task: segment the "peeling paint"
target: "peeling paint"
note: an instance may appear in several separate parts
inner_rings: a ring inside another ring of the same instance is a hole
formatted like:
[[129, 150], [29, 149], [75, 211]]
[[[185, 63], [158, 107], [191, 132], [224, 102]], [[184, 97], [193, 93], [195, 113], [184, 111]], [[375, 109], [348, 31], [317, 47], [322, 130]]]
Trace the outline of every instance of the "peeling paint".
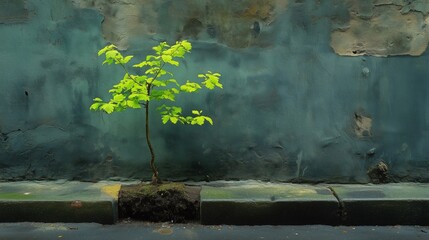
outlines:
[[357, 113], [355, 113], [354, 118], [355, 122], [354, 131], [355, 135], [361, 138], [363, 137], [367, 137], [371, 136], [372, 120], [372, 119], [361, 114]]
[[429, 22], [428, 14], [429, 8], [429, 2], [425, 1], [414, 1], [412, 2], [399, 0], [359, 1], [348, 0], [350, 19], [348, 23], [348, 27], [334, 30], [331, 35], [331, 46], [337, 54], [344, 56], [357, 56], [364, 55], [379, 56], [404, 55], [419, 56], [426, 50], [429, 40], [429, 30], [427, 26]]
[[210, 42], [214, 40], [233, 48], [242, 48], [250, 46], [265, 46], [258, 38], [259, 34], [269, 34], [270, 24], [276, 20], [276, 15], [287, 10], [288, 0], [239, 0], [232, 2], [228, 0], [211, 1], [207, 0], [200, 1], [188, 0], [181, 1], [155, 0], [129, 0], [115, 1], [93, 0], [74, 0], [75, 6], [82, 8], [96, 8], [105, 16], [102, 26], [105, 39], [117, 45], [122, 49], [126, 49], [135, 39], [149, 36], [157, 40], [165, 40], [174, 41], [183, 38], [192, 38]]

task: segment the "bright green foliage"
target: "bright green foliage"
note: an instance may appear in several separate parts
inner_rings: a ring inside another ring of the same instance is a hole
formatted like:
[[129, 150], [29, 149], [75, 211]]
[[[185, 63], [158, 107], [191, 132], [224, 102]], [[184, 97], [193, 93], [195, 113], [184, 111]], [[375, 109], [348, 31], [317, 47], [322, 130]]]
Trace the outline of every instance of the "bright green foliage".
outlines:
[[125, 72], [123, 78], [108, 91], [112, 94], [110, 101], [104, 101], [100, 98], [94, 98], [90, 110], [100, 110], [109, 114], [131, 108], [145, 108], [145, 117], [146, 141], [151, 154], [151, 158], [150, 163], [153, 174], [151, 183], [156, 184], [160, 182], [158, 171], [155, 164], [155, 156], [149, 135], [149, 103], [154, 100], [167, 102], [157, 109], [161, 115], [162, 122], [165, 124], [169, 122], [174, 124], [178, 123], [196, 125], [202, 125], [207, 122], [213, 124], [212, 118], [202, 115], [202, 110], [192, 110], [192, 115], [188, 116], [183, 116], [181, 107], [175, 106], [170, 106], [166, 103], [175, 101], [177, 96], [181, 93], [195, 93], [204, 88], [211, 90], [217, 87], [222, 89], [223, 85], [219, 82], [220, 74], [209, 72], [197, 75], [204, 80], [200, 83], [189, 81], [184, 82], [180, 82], [175, 79], [173, 73], [168, 71], [180, 66], [179, 59], [184, 57], [192, 48], [191, 44], [187, 40], [178, 42], [170, 46], [164, 41], [157, 46], [153, 47], [154, 55], [147, 55], [145, 60], [133, 65], [134, 71], [142, 74], [133, 74], [128, 71], [129, 63], [133, 56], [123, 56], [114, 45], [109, 45], [105, 47], [98, 52], [99, 56], [104, 55], [106, 60], [102, 63], [110, 65], [113, 64], [120, 65]]
[[202, 82], [202, 84], [211, 90], [215, 88], [216, 87], [223, 88], [222, 84], [219, 81], [219, 77], [222, 76], [218, 73], [213, 73], [209, 71], [205, 74], [199, 74], [198, 76], [199, 78], [203, 78], [205, 81]]
[[[93, 99], [94, 103], [90, 107], [91, 110], [101, 110], [109, 114], [131, 108], [138, 108], [147, 107], [149, 102], [155, 100], [162, 100], [168, 102], [174, 102], [177, 96], [181, 93], [195, 93], [204, 88], [211, 90], [217, 87], [222, 89], [222, 85], [219, 81], [221, 74], [209, 72], [197, 75], [204, 80], [200, 83], [194, 82], [188, 80], [182, 84], [175, 79], [172, 72], [166, 70], [167, 65], [169, 70], [180, 66], [179, 58], [184, 58], [185, 54], [191, 52], [192, 46], [190, 42], [184, 40], [170, 46], [164, 41], [157, 46], [153, 47], [154, 55], [147, 55], [145, 60], [131, 66], [140, 70], [137, 71], [145, 73], [140, 75], [130, 73], [127, 67], [129, 62], [134, 56], [123, 56], [117, 49], [116, 45], [109, 45], [105, 47], [98, 52], [98, 56], [105, 55], [105, 60], [103, 64], [114, 64], [119, 65], [123, 68], [125, 73], [122, 79], [108, 91], [113, 95], [109, 101], [104, 101], [99, 98]], [[182, 116], [182, 108], [175, 106], [169, 106], [165, 104], [158, 108], [163, 124], [170, 122], [174, 124], [179, 123], [183, 124], [202, 125], [206, 122], [213, 124], [212, 118], [203, 115], [201, 110], [193, 110], [191, 116]]]

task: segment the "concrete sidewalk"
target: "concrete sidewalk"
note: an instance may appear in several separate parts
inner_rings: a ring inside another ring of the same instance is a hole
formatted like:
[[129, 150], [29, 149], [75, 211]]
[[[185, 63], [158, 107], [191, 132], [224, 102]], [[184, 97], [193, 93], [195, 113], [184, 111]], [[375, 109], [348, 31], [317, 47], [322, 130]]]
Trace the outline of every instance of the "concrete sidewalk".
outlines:
[[118, 212], [117, 203], [119, 190], [121, 185], [114, 182], [101, 182], [97, 183], [77, 182], [62, 181], [40, 182], [36, 181], [28, 182], [6, 182], [0, 183], [0, 222], [93, 222], [105, 224], [112, 224], [116, 222], [118, 218]]
[[[406, 183], [378, 185], [307, 185], [301, 184], [267, 183], [255, 181], [242, 181], [234, 182], [221, 181], [206, 183], [189, 183], [202, 186], [201, 199], [200, 219], [202, 224], [211, 225], [220, 224], [243, 225], [306, 225], [310, 224], [341, 225], [429, 225], [429, 184]], [[114, 224], [118, 219], [118, 211], [117, 204], [119, 191], [121, 184], [117, 182], [104, 182], [94, 183], [59, 181], [50, 182], [6, 182], [0, 183], [0, 222], [93, 222], [105, 224]]]
[[308, 224], [343, 225], [429, 225], [429, 184], [407, 183], [376, 185], [330, 185], [280, 184], [253, 182], [243, 182], [242, 184], [232, 183], [226, 183], [222, 185], [203, 187], [201, 194], [201, 224], [264, 225], [304, 225]]

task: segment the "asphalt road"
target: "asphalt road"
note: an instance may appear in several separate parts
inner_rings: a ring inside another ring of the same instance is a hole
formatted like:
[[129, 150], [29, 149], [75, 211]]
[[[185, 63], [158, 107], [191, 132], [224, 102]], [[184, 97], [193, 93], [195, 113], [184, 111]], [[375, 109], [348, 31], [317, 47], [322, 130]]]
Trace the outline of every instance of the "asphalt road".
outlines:
[[188, 224], [184, 225], [176, 224], [159, 224], [135, 222], [129, 223], [121, 223], [114, 225], [103, 225], [92, 223], [69, 223], [65, 224], [61, 223], [0, 223], [0, 240], [21, 240], [41, 239], [45, 240], [54, 239], [68, 239], [85, 240], [98, 239], [107, 240], [111, 239], [120, 240], [131, 240], [135, 239], [154, 240], [174, 239], [187, 240], [193, 239], [204, 240], [237, 240], [241, 239], [246, 240], [287, 240], [291, 239], [300, 240], [353, 240], [357, 239], [368, 240], [418, 240], [429, 240], [429, 226], [389, 226], [385, 227], [371, 226], [365, 226], [351, 227], [341, 226], [337, 227], [316, 225], [312, 226], [205, 226], [194, 224]]

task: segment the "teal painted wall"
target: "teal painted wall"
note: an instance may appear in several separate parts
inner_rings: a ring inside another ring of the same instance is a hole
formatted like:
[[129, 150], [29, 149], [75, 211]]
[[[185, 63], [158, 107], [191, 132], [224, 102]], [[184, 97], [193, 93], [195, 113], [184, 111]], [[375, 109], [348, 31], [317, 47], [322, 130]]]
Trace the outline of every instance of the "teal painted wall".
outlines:
[[[67, 179], [90, 180], [129, 178], [150, 179], [149, 155], [145, 145], [143, 111], [130, 111], [109, 115], [88, 111], [92, 100], [96, 96], [108, 97], [107, 91], [123, 74], [120, 68], [102, 66], [96, 51], [109, 42], [117, 44], [129, 54], [142, 57], [160, 40], [173, 41], [188, 38], [195, 47], [184, 63], [185, 68], [175, 74], [178, 79], [195, 78], [196, 74], [207, 70], [220, 71], [225, 90], [203, 93], [193, 98], [178, 99], [186, 111], [199, 106], [215, 120], [215, 125], [201, 127], [162, 125], [156, 111], [151, 116], [152, 134], [161, 177], [176, 180], [256, 179], [290, 181], [369, 182], [367, 170], [382, 161], [388, 165], [391, 181], [429, 181], [429, 157], [429, 114], [428, 110], [429, 72], [425, 39], [413, 43], [414, 32], [426, 36], [426, 4], [399, 7], [402, 1], [395, 3], [400, 17], [409, 17], [411, 33], [398, 30], [383, 43], [392, 48], [381, 49], [377, 44], [365, 39], [365, 27], [354, 28], [361, 20], [372, 28], [397, 21], [379, 20], [380, 12], [394, 11], [375, 1], [288, 1], [274, 0], [263, 3], [257, 0], [225, 1], [132, 1], [128, 4], [108, 1], [90, 1], [44, 0], [10, 1], [1, 0], [0, 5], [0, 179]], [[337, 41], [342, 38], [347, 42], [351, 37], [363, 41], [368, 47], [357, 45], [357, 51]], [[353, 8], [364, 10], [374, 5], [379, 12], [357, 15]], [[410, 34], [410, 43], [398, 43]], [[412, 30], [414, 26], [422, 27], [422, 33]]]

